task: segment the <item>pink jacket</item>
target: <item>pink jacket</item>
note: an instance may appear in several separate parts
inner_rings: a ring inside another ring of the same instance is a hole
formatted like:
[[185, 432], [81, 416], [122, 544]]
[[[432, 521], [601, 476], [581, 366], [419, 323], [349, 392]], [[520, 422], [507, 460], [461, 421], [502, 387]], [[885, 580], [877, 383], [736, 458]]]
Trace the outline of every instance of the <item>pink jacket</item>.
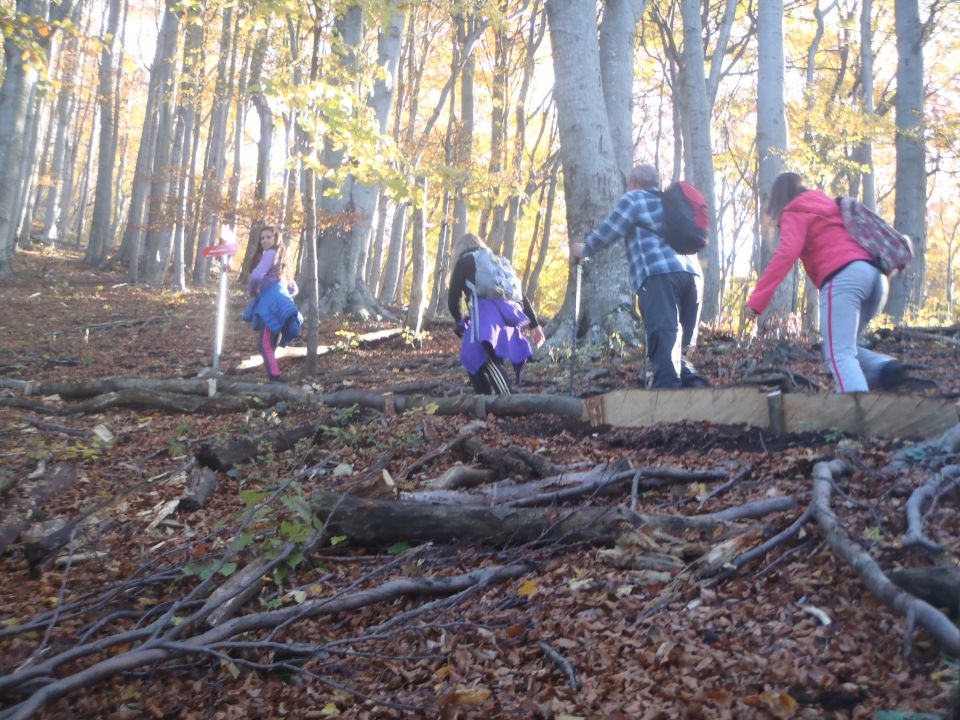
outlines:
[[818, 190], [810, 190], [802, 193], [786, 205], [780, 217], [780, 241], [773, 257], [759, 279], [756, 287], [747, 301], [747, 306], [759, 313], [763, 312], [771, 300], [776, 289], [796, 261], [800, 258], [808, 275], [818, 290], [830, 274], [856, 260], [871, 261], [871, 256], [850, 234], [845, 228], [838, 204], [835, 199]]

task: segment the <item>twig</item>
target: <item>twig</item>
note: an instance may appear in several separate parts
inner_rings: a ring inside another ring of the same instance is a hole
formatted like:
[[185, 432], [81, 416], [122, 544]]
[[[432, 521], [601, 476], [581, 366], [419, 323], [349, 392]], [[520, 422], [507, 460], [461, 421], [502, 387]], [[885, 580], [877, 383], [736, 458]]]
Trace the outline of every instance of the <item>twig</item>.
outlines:
[[812, 514], [812, 510], [809, 506], [798, 518], [785, 529], [759, 545], [746, 551], [733, 559], [723, 571], [707, 583], [707, 587], [714, 587], [724, 580], [736, 573], [741, 567], [759, 557], [764, 555], [775, 547], [797, 534], [810, 518]]
[[751, 473], [753, 468], [752, 464], [742, 469], [730, 479], [708, 493], [699, 503], [699, 509], [702, 509], [707, 502], [726, 491], [737, 482]]
[[539, 641], [538, 645], [547, 658], [559, 667], [568, 678], [568, 683], [574, 690], [579, 691], [581, 688], [581, 684], [577, 678], [575, 669], [572, 664], [550, 645], [544, 641]]

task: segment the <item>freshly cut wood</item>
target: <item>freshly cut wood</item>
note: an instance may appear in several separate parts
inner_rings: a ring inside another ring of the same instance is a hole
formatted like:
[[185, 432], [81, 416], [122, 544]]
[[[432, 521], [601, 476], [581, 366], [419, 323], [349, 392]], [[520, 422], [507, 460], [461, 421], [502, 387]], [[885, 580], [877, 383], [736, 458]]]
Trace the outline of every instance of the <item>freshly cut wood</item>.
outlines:
[[195, 467], [191, 471], [187, 481], [185, 490], [179, 501], [176, 509], [180, 512], [193, 512], [203, 507], [209, 497], [217, 487], [217, 473], [207, 467]]

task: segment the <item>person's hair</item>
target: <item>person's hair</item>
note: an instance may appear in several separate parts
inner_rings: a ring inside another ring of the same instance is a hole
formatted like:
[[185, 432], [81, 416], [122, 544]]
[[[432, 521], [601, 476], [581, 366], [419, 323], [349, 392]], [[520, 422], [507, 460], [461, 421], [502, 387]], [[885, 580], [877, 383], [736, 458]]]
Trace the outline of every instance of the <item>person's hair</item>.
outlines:
[[774, 222], [778, 222], [783, 209], [796, 197], [807, 190], [800, 175], [793, 172], [785, 172], [776, 177], [772, 185], [764, 213]]
[[628, 186], [637, 186], [644, 189], [658, 188], [660, 185], [660, 180], [659, 173], [653, 165], [647, 164], [641, 164], [632, 169], [628, 178]]
[[268, 231], [273, 233], [275, 239], [275, 243], [273, 249], [275, 250], [274, 265], [280, 267], [280, 276], [284, 278], [285, 272], [285, 246], [281, 239], [280, 235], [275, 226], [265, 225], [258, 230], [256, 238], [256, 249], [251, 262], [248, 272], [252, 272], [262, 258], [264, 251], [260, 239], [263, 232]]
[[486, 247], [486, 244], [477, 235], [470, 233], [465, 233], [458, 241], [451, 255], [455, 260], [467, 252], [482, 247]]

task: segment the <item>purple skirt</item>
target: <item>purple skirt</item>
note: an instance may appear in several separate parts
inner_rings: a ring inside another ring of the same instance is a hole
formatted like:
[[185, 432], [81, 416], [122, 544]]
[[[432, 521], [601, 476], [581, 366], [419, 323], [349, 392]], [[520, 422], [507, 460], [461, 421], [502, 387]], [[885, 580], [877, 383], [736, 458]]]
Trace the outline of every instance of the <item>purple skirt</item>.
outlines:
[[460, 361], [469, 374], [476, 374], [488, 359], [487, 344], [497, 357], [512, 363], [518, 375], [521, 367], [532, 355], [532, 349], [522, 330], [530, 321], [517, 304], [506, 300], [482, 298], [474, 302], [462, 341]]

